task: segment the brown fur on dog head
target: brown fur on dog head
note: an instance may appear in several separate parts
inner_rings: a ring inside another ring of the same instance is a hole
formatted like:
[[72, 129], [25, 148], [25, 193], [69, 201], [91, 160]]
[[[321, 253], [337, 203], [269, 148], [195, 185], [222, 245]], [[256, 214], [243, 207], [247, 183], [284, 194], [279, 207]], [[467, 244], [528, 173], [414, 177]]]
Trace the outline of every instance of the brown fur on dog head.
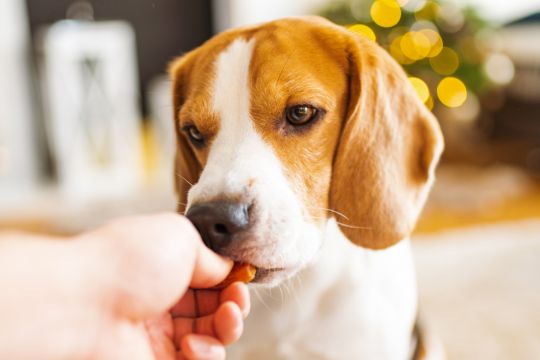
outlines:
[[[280, 20], [256, 26], [225, 32], [176, 61], [171, 68], [175, 117], [178, 139], [176, 184], [180, 202], [179, 210], [183, 211], [191, 185], [196, 183], [207, 161], [212, 141], [219, 131], [221, 118], [211, 108], [210, 99], [213, 93], [214, 64], [220, 53], [238, 38], [255, 42], [250, 67], [250, 115], [257, 133], [270, 145], [281, 162], [286, 176], [297, 196], [313, 219], [335, 216], [343, 233], [355, 244], [372, 249], [385, 248], [408, 236], [413, 228], [432, 182], [434, 169], [442, 150], [442, 137], [436, 120], [419, 100], [401, 67], [383, 50], [373, 42], [319, 18], [310, 17]], [[310, 100], [325, 110], [325, 118], [302, 133], [291, 132], [277, 122], [288, 104]], [[195, 149], [180, 130], [184, 118], [195, 119], [208, 137], [210, 145], [205, 149]]]

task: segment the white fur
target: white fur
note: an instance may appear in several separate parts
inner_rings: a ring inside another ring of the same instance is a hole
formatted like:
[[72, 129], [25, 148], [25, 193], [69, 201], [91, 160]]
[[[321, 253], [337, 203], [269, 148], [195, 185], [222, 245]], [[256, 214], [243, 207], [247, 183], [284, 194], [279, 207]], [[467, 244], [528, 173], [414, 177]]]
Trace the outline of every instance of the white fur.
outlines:
[[330, 220], [327, 226], [324, 245], [318, 258], [296, 276], [278, 288], [268, 289], [254, 289], [253, 294], [253, 309], [247, 321], [243, 337], [239, 343], [228, 349], [229, 358], [236, 360], [320, 359], [339, 360], [367, 359], [371, 360], [408, 359], [410, 352], [410, 341], [416, 313], [417, 292], [409, 240], [405, 240], [383, 251], [375, 251], [359, 248], [346, 239], [339, 229], [334, 220]]
[[243, 260], [264, 268], [285, 267], [285, 271], [277, 272], [266, 282], [270, 285], [284, 284], [286, 293], [280, 293], [282, 288], [255, 288], [253, 311], [248, 320], [243, 339], [230, 349], [230, 359], [393, 359], [406, 359], [409, 352], [409, 343], [416, 312], [416, 287], [408, 240], [383, 251], [370, 251], [352, 245], [343, 235], [333, 219], [323, 226], [309, 220], [306, 210], [284, 174], [283, 167], [270, 145], [257, 133], [249, 114], [249, 66], [253, 48], [253, 41], [235, 40], [218, 58], [215, 67], [215, 80], [213, 88], [213, 106], [220, 119], [220, 130], [211, 145], [208, 160], [198, 183], [193, 186], [188, 197], [188, 204], [232, 197], [255, 205], [257, 221], [249, 236], [235, 251]]

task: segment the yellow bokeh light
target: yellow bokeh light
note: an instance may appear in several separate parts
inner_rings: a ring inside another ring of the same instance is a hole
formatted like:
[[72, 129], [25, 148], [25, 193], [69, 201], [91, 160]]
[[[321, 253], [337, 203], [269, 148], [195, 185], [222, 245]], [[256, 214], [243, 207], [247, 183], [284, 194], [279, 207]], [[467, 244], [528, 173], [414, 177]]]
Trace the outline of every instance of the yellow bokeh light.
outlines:
[[431, 1], [427, 1], [420, 9], [416, 10], [414, 15], [417, 20], [434, 20], [436, 17], [439, 10], [439, 5]]
[[393, 39], [393, 40], [390, 45], [389, 49], [390, 53], [394, 59], [395, 59], [401, 64], [405, 65], [414, 63], [415, 61], [405, 56], [401, 50], [401, 42], [403, 37], [402, 36], [398, 36]]
[[430, 97], [430, 92], [428, 87], [426, 83], [421, 79], [417, 77], [409, 77], [409, 80], [422, 102], [426, 103]]
[[421, 79], [410, 75], [409, 80], [414, 89], [424, 104], [429, 98], [429, 89], [426, 83]]
[[430, 110], [432, 110], [434, 106], [434, 101], [432, 96], [429, 96], [429, 97], [425, 103], [426, 107]]
[[410, 59], [415, 60], [419, 60], [424, 58], [430, 53], [431, 47], [429, 39], [424, 35], [420, 32], [415, 32], [411, 31], [403, 35], [400, 45], [402, 51], [404, 55]]
[[467, 98], [467, 89], [462, 81], [454, 77], [444, 77], [440, 82], [437, 87], [437, 95], [440, 101], [445, 105], [452, 108], [461, 106], [465, 102]]
[[357, 25], [350, 26], [349, 29], [350, 30], [358, 34], [368, 38], [373, 41], [376, 41], [376, 36], [374, 32], [370, 27], [363, 24], [355, 24]]
[[397, 24], [401, 18], [401, 9], [399, 4], [394, 0], [375, 0], [372, 5], [370, 11], [371, 17], [374, 22], [378, 25], [386, 28], [391, 27]]
[[442, 75], [450, 75], [454, 73], [459, 66], [459, 58], [457, 53], [452, 49], [447, 47], [443, 47], [437, 56], [431, 57], [429, 60], [431, 66], [433, 70]]
[[429, 57], [433, 57], [439, 55], [443, 47], [443, 42], [441, 37], [439, 33], [438, 32], [431, 29], [423, 29], [418, 32], [422, 34], [428, 39], [428, 40], [430, 44], [430, 48], [429, 52], [427, 56]]

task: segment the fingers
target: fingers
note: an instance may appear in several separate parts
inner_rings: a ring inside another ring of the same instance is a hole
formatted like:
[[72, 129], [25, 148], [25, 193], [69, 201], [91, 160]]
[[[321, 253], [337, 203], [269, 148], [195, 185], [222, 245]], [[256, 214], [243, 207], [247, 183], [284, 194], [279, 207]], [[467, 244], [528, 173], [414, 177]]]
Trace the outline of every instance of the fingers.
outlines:
[[[174, 327], [174, 342], [178, 348], [181, 348], [178, 359], [200, 359], [213, 358], [198, 353], [197, 347], [189, 345], [190, 339], [200, 339], [203, 343], [199, 346], [204, 347], [204, 338], [212, 340], [214, 345], [228, 345], [238, 340], [243, 331], [243, 320], [248, 314], [250, 310], [250, 299], [247, 285], [237, 281], [221, 291], [211, 290], [190, 290], [171, 311]], [[218, 354], [222, 350], [213, 349]]]
[[217, 339], [208, 336], [191, 334], [184, 337], [181, 342], [182, 351], [178, 355], [177, 360], [182, 360], [186, 359], [193, 360], [221, 360], [225, 359], [225, 348]]
[[243, 332], [243, 317], [241, 311], [235, 303], [231, 302], [225, 302], [216, 312], [214, 316], [214, 332], [223, 345], [228, 345], [238, 340]]
[[177, 301], [190, 283], [199, 286], [212, 286], [225, 278], [232, 266], [232, 261], [223, 259], [205, 247], [193, 226], [186, 218], [175, 214], [159, 214], [161, 215], [142, 216], [122, 219], [80, 237], [83, 243], [90, 243], [95, 248], [94, 257], [90, 258], [92, 252], [86, 252], [88, 260], [88, 270], [94, 278], [99, 269], [101, 280], [96, 284], [89, 284], [97, 287], [96, 292], [110, 297], [104, 301], [110, 304], [123, 316], [134, 320], [145, 319], [166, 311]]
[[174, 327], [174, 339], [176, 344], [181, 346], [183, 338], [188, 335], [193, 334], [203, 335], [213, 337], [219, 340], [224, 346], [238, 340], [242, 333], [243, 329], [243, 315], [238, 305], [233, 302], [228, 301], [219, 306], [215, 314], [193, 319], [189, 318], [179, 318], [173, 319]]
[[244, 319], [248, 316], [251, 308], [251, 304], [249, 291], [247, 285], [243, 283], [239, 282], [235, 282], [227, 287], [221, 291], [220, 301], [224, 303], [230, 301], [236, 303], [240, 310]]
[[212, 290], [201, 290], [189, 289], [175, 306], [171, 310], [172, 317], [186, 317], [193, 318], [208, 315], [214, 312], [218, 307], [220, 303], [220, 291]]
[[212, 251], [203, 244], [202, 240], [197, 241], [197, 255], [192, 277], [190, 283], [190, 287], [195, 288], [207, 288], [216, 285], [225, 279], [230, 272], [233, 266], [233, 261], [229, 259], [221, 257]]
[[197, 290], [191, 289], [187, 291], [179, 302], [172, 308], [171, 313], [173, 317], [196, 317], [205, 316], [214, 313], [220, 304], [229, 301], [231, 301], [237, 304], [245, 318], [250, 310], [250, 298], [248, 289], [246, 285], [240, 282], [237, 282], [230, 285], [221, 291], [213, 290]]

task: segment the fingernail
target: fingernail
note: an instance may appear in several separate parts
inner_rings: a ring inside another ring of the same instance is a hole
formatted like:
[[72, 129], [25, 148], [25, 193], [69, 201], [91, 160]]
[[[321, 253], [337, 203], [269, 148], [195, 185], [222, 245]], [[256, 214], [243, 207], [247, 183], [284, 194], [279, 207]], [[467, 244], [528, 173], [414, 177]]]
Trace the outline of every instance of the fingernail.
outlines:
[[193, 352], [197, 354], [199, 356], [207, 357], [215, 354], [219, 351], [219, 347], [217, 345], [211, 344], [204, 340], [196, 337], [192, 337], [190, 340], [190, 346]]
[[237, 305], [233, 303], [234, 307], [234, 320], [236, 324], [234, 326], [233, 332], [239, 336], [243, 331], [243, 316], [241, 311]]

